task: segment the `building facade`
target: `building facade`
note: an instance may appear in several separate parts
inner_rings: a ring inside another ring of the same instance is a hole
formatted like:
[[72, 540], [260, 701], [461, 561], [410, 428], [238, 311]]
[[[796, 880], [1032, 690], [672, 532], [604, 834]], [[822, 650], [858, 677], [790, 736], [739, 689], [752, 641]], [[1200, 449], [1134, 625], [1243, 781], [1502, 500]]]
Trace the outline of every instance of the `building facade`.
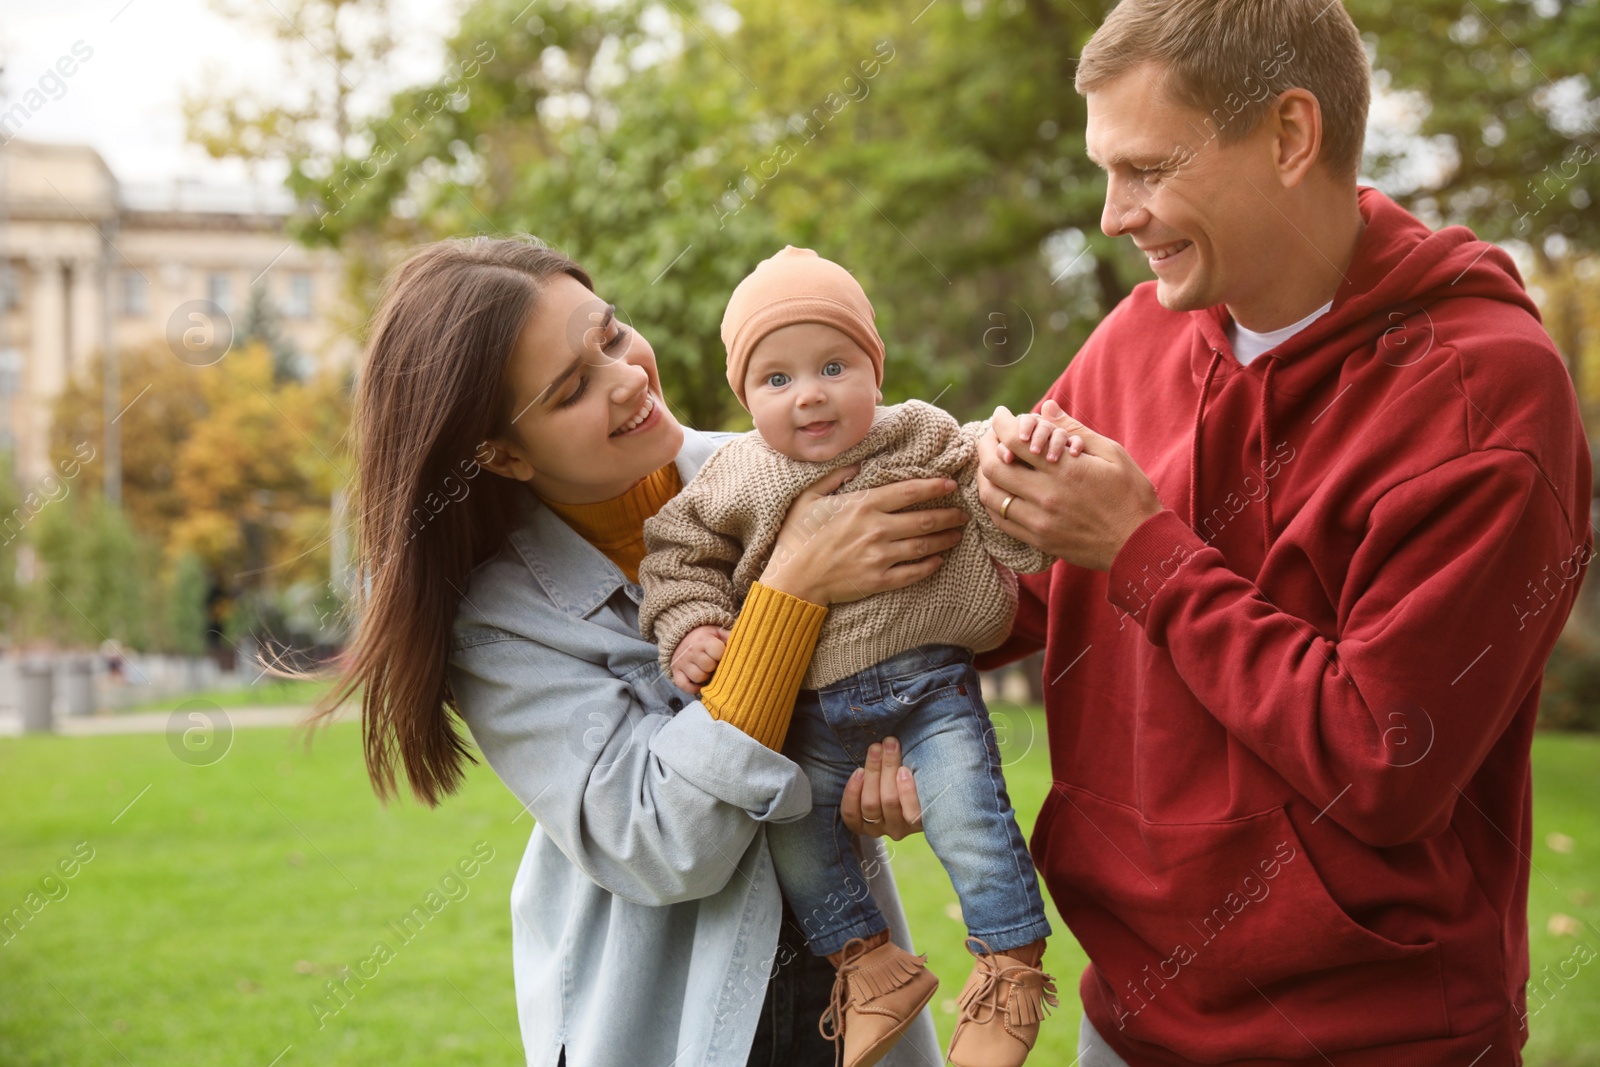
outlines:
[[11, 455], [15, 476], [23, 489], [49, 471], [48, 442], [53, 405], [70, 380], [88, 381], [97, 362], [156, 344], [171, 348], [174, 358], [194, 362], [196, 349], [213, 350], [242, 324], [254, 290], [260, 290], [275, 311], [280, 335], [296, 350], [303, 370], [350, 364], [357, 353], [350, 314], [342, 298], [342, 267], [336, 252], [302, 247], [287, 236], [286, 225], [294, 204], [283, 191], [234, 189], [182, 184], [157, 188], [123, 185], [93, 148], [12, 140], [0, 145], [0, 448]]

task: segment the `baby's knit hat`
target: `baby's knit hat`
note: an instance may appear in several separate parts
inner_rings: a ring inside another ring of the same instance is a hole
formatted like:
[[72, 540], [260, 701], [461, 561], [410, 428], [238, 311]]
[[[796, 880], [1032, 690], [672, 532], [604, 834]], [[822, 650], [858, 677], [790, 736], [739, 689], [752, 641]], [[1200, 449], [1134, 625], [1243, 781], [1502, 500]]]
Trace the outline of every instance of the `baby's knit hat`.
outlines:
[[808, 249], [789, 246], [759, 264], [733, 291], [721, 325], [721, 337], [727, 350], [727, 380], [741, 403], [746, 406], [744, 380], [752, 353], [760, 341], [779, 328], [801, 323], [819, 323], [839, 329], [861, 347], [872, 359], [879, 387], [883, 379], [884, 345], [874, 326], [875, 312], [862, 287], [846, 269]]

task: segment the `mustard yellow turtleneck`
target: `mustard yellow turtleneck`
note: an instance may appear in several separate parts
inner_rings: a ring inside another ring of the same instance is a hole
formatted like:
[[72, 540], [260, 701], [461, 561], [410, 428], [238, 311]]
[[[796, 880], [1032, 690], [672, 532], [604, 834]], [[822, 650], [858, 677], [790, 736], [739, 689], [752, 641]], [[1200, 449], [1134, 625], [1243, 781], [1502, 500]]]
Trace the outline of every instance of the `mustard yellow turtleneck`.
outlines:
[[545, 501], [572, 529], [614, 562], [631, 581], [638, 582], [638, 566], [646, 553], [642, 525], [684, 487], [676, 463], [668, 463], [642, 480], [622, 495], [606, 501], [587, 504], [570, 504]]
[[[713, 717], [726, 721], [775, 751], [782, 747], [800, 684], [809, 664], [828, 609], [757, 583], [753, 585], [733, 628], [723, 659], [699, 698]], [[635, 583], [645, 550], [642, 524], [683, 488], [676, 463], [668, 463], [617, 498], [593, 504], [545, 503], [582, 537], [602, 552]]]

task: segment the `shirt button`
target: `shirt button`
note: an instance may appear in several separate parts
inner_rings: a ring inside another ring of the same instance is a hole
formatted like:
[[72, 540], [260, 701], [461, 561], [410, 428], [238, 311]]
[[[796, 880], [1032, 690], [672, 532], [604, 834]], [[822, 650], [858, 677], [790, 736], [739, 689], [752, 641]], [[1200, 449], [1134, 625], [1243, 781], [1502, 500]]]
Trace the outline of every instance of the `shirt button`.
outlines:
[[682, 699], [677, 697], [671, 697], [668, 702], [672, 710], [677, 711], [682, 709], [683, 705]]

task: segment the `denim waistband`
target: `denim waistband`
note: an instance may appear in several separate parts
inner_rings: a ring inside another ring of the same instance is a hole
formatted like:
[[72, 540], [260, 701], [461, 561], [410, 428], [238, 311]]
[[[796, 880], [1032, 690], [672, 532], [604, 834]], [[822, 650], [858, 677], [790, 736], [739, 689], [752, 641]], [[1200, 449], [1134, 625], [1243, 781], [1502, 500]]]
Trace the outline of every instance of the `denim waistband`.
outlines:
[[820, 688], [817, 692], [832, 692], [860, 687], [877, 693], [886, 687], [881, 684], [891, 679], [912, 677], [938, 668], [960, 663], [971, 663], [974, 653], [965, 647], [940, 644], [929, 644], [910, 649], [872, 665], [855, 674]]

